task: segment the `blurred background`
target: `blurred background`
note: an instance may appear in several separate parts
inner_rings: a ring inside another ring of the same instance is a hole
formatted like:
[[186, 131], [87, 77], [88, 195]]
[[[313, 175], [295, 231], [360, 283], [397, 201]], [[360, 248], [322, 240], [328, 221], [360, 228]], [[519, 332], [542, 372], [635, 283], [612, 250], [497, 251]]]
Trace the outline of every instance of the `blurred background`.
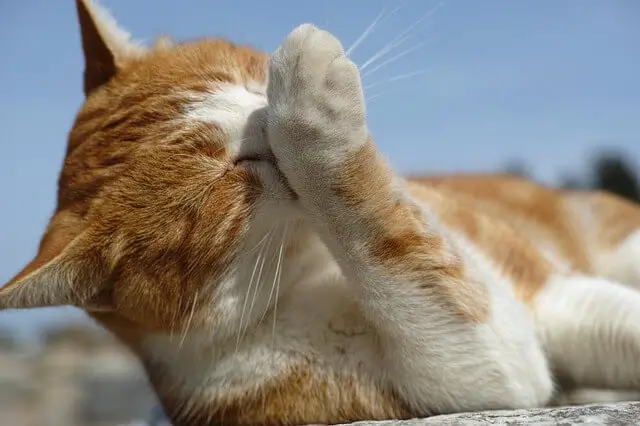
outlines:
[[[525, 175], [545, 183], [574, 188], [602, 188], [638, 201], [640, 197], [637, 173], [640, 152], [640, 2], [634, 0], [485, 0], [479, 2], [452, 0], [443, 3], [433, 0], [302, 1], [288, 0], [193, 0], [188, 1], [106, 0], [101, 1], [137, 40], [150, 41], [162, 33], [180, 40], [219, 35], [272, 52], [294, 26], [310, 21], [335, 33], [347, 47], [355, 45], [351, 55], [362, 69], [371, 125], [378, 144], [397, 169], [404, 172], [507, 172]], [[66, 135], [82, 101], [81, 78], [83, 67], [74, 2], [42, 0], [0, 1], [0, 130], [0, 285], [7, 281], [31, 259], [54, 206], [57, 177], [65, 149]], [[115, 341], [74, 309], [45, 309], [20, 312], [0, 312], [0, 426], [115, 426], [146, 417], [155, 401], [134, 358]], [[364, 39], [359, 38], [382, 12], [383, 16]]]

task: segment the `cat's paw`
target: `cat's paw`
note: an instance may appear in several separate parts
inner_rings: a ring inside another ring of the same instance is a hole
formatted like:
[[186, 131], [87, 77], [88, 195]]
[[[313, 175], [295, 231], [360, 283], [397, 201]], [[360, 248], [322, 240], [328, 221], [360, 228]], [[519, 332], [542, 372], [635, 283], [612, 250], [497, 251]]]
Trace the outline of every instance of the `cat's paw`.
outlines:
[[268, 91], [268, 124], [269, 142], [285, 175], [291, 180], [291, 174], [308, 172], [316, 166], [339, 163], [342, 157], [363, 145], [367, 139], [364, 98], [358, 68], [346, 55], [339, 40], [328, 32], [309, 24], [305, 24], [298, 27], [289, 34], [282, 45], [273, 55], [270, 61]]

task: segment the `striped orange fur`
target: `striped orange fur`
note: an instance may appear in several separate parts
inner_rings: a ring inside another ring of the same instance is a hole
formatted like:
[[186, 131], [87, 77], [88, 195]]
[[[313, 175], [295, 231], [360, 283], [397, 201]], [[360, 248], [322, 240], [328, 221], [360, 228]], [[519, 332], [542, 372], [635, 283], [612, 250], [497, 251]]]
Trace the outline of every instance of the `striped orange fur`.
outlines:
[[562, 191], [508, 176], [435, 176], [401, 178], [386, 164], [367, 129], [358, 70], [332, 35], [307, 24], [294, 30], [272, 56], [219, 38], [179, 44], [164, 38], [151, 47], [138, 45], [92, 0], [76, 0], [86, 66], [84, 78], [85, 101], [70, 132], [66, 158], [60, 175], [57, 206], [34, 259], [0, 291], [0, 309], [17, 309], [65, 305], [79, 306], [137, 354], [174, 425], [286, 425], [413, 417], [467, 410], [534, 407], [551, 404], [565, 389], [589, 387], [640, 391], [640, 266], [640, 207], [610, 194]]

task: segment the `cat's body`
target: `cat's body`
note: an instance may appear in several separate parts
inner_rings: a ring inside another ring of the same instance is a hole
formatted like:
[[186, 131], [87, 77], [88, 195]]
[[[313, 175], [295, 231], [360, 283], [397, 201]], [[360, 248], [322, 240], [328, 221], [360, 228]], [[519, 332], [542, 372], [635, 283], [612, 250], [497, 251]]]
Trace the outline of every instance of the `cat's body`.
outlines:
[[[556, 385], [640, 391], [640, 297], [633, 253], [638, 253], [639, 208], [603, 195], [563, 193], [520, 180], [487, 177], [403, 180], [383, 162], [368, 135], [358, 73], [333, 36], [308, 25], [295, 30], [270, 60], [263, 54], [219, 39], [175, 46], [164, 42], [151, 52], [135, 45], [89, 1], [78, 1], [87, 67], [84, 80], [87, 99], [74, 124], [60, 184], [58, 206], [35, 260], [0, 292], [0, 307], [15, 308], [68, 304], [80, 306], [136, 352], [174, 425], [332, 423], [366, 419], [403, 418], [455, 411], [545, 406], [553, 401]], [[623, 272], [629, 286], [615, 283]]]
[[[415, 372], [404, 375], [390, 371], [384, 354], [392, 349], [379, 344], [379, 336], [362, 310], [352, 281], [345, 277], [325, 245], [312, 230], [290, 224], [300, 241], [291, 241], [283, 258], [276, 323], [265, 306], [271, 294], [281, 241], [272, 242], [267, 250], [267, 283], [257, 295], [239, 283], [239, 298], [249, 295], [244, 321], [255, 324], [236, 347], [233, 341], [218, 342], [205, 334], [186, 338], [177, 360], [172, 354], [162, 368], [177, 366], [179, 378], [198, 377], [208, 371], [217, 383], [207, 390], [216, 394], [215, 403], [198, 412], [233, 423], [276, 423], [284, 411], [292, 423], [308, 421], [324, 423], [421, 416], [433, 413], [472, 409], [470, 400], [454, 391], [470, 391], [482, 399], [475, 408], [533, 407], [565, 400], [603, 397], [598, 393], [580, 393], [582, 386], [607, 387], [627, 376], [633, 377], [633, 359], [622, 358], [610, 365], [611, 370], [626, 362], [631, 370], [618, 371], [614, 380], [599, 376], [608, 369], [599, 363], [616, 357], [602, 347], [602, 329], [617, 325], [612, 315], [626, 303], [637, 307], [640, 296], [612, 283], [592, 277], [600, 262], [594, 258], [577, 267], [573, 257], [560, 255], [560, 248], [571, 238], [586, 257], [584, 242], [596, 228], [581, 228], [579, 218], [571, 215], [572, 202], [601, 202], [612, 208], [638, 208], [609, 194], [562, 192], [516, 178], [473, 176], [473, 183], [493, 183], [495, 189], [509, 190], [515, 185], [521, 191], [536, 189], [537, 194], [525, 199], [540, 207], [546, 201], [547, 219], [566, 220], [566, 226], [576, 227], [570, 233], [536, 215], [534, 209], [521, 210], [522, 217], [514, 217], [513, 203], [504, 203], [500, 192], [481, 194], [457, 177], [408, 180], [408, 187], [416, 201], [441, 224], [437, 234], [451, 241], [451, 250], [469, 270], [469, 279], [498, 293], [488, 303], [475, 288], [452, 287], [450, 296], [459, 315], [511, 339], [503, 344], [493, 340], [490, 345], [505, 352], [496, 360], [473, 354], [468, 346], [461, 348], [473, 361], [470, 365], [452, 362], [458, 381], [449, 392], [454, 394], [448, 405], [436, 406], [433, 395], [442, 392]], [[443, 323], [432, 313], [434, 319], [420, 323], [422, 338], [429, 340], [428, 327], [435, 336], [452, 335], [424, 358], [429, 365], [435, 357], [451, 358], [460, 332], [457, 325]], [[556, 364], [562, 366], [555, 377], [557, 393], [551, 396], [550, 374], [532, 332], [551, 342], [545, 351], [557, 350]], [[501, 384], [493, 402], [488, 402], [495, 377], [487, 376], [486, 363], [499, 361], [514, 383]], [[255, 285], [255, 265], [262, 266], [256, 249], [241, 269], [247, 273], [239, 281]], [[173, 345], [162, 335], [148, 350], [162, 364], [162, 357]], [[616, 252], [614, 241], [602, 242], [603, 253]], [[228, 323], [236, 323], [243, 311], [235, 311]], [[397, 353], [392, 356], [403, 362], [414, 362]], [[549, 233], [536, 242], [530, 238], [542, 232]], [[492, 203], [491, 210], [484, 210], [481, 199]], [[640, 396], [636, 393], [620, 393], [619, 398]], [[426, 404], [418, 409], [406, 400], [414, 396], [413, 404]], [[624, 351], [625, 337], [621, 337], [619, 351]], [[190, 387], [181, 400], [194, 395]], [[639, 389], [632, 382], [622, 389]], [[601, 371], [589, 372], [597, 362]], [[528, 382], [533, 386], [528, 389], [517, 389]], [[247, 311], [254, 310], [251, 320], [246, 318]], [[481, 324], [489, 317], [496, 323]], [[595, 327], [588, 326], [591, 319], [598, 323]], [[638, 280], [628, 283], [640, 288]], [[627, 332], [634, 333], [635, 321]], [[584, 212], [597, 213], [591, 207]], [[277, 235], [287, 231], [282, 226]], [[515, 359], [519, 365], [508, 366]]]

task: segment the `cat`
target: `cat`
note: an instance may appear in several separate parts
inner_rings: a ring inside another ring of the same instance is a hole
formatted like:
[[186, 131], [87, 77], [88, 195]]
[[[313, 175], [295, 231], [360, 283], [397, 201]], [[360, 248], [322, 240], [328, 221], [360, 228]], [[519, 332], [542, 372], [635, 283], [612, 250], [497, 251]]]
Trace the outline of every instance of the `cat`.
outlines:
[[135, 43], [105, 10], [91, 0], [76, 0], [85, 61], [84, 102], [71, 129], [59, 183], [57, 206], [34, 259], [0, 291], [0, 309], [17, 309], [66, 305], [79, 307], [116, 336], [138, 356], [165, 411], [174, 425], [284, 425], [409, 418], [464, 411], [540, 407], [552, 404], [565, 387], [640, 391], [640, 292], [636, 259], [640, 245], [639, 208], [612, 196], [568, 193], [502, 177], [403, 178], [393, 171], [376, 148], [368, 128], [359, 71], [332, 34], [307, 23], [293, 30], [272, 56], [219, 38], [179, 44], [164, 38], [151, 48]]

